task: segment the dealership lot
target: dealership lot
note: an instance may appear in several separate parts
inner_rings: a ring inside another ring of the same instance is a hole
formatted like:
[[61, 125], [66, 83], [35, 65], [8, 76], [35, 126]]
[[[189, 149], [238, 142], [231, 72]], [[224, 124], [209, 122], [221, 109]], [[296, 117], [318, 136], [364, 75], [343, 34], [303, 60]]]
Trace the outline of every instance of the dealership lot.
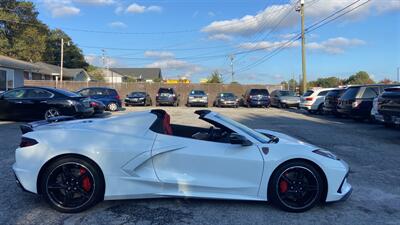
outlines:
[[[269, 204], [262, 202], [186, 199], [157, 199], [114, 201], [104, 202], [89, 210], [79, 214], [62, 214], [50, 209], [39, 197], [23, 192], [16, 187], [11, 168], [14, 158], [14, 149], [18, 146], [20, 137], [19, 123], [1, 121], [0, 126], [0, 185], [0, 224], [340, 224], [400, 224], [400, 130], [388, 129], [380, 125], [365, 123], [358, 123], [351, 120], [322, 116], [312, 116], [297, 110], [288, 110], [255, 108], [250, 109], [244, 108], [213, 108], [213, 110], [228, 116], [253, 128], [264, 128], [282, 132], [313, 144], [330, 150], [348, 162], [351, 167], [351, 171], [349, 179], [354, 188], [352, 196], [345, 202], [324, 205], [300, 214], [287, 213], [273, 207]], [[172, 123], [180, 123], [204, 125], [193, 112], [200, 108], [170, 107], [165, 107], [171, 116]], [[137, 107], [129, 107], [124, 111], [113, 114], [121, 114], [131, 111], [136, 111], [151, 108]]]

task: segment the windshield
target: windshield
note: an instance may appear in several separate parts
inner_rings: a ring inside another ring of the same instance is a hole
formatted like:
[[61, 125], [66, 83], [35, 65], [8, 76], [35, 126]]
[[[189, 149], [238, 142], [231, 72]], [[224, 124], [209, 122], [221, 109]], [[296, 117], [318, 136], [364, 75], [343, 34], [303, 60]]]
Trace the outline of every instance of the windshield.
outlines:
[[250, 91], [250, 95], [269, 95], [269, 94], [268, 90], [264, 89], [253, 89]]
[[146, 95], [145, 92], [133, 92], [129, 95], [131, 96], [135, 96], [142, 97]]
[[269, 139], [264, 135], [244, 125], [229, 118], [223, 116], [219, 114], [216, 114], [215, 117], [220, 120], [224, 122], [228, 123], [234, 127], [240, 130], [253, 138], [262, 143], [268, 143], [269, 141]]
[[171, 88], [160, 88], [158, 92], [158, 93], [162, 94], [160, 93], [163, 93], [173, 94], [173, 89]]
[[282, 97], [283, 96], [296, 96], [295, 92], [291, 91], [280, 91]]
[[221, 93], [220, 96], [223, 97], [231, 98], [232, 96], [232, 98], [236, 96], [232, 93]]
[[190, 94], [191, 95], [205, 95], [205, 92], [201, 90], [192, 90]]

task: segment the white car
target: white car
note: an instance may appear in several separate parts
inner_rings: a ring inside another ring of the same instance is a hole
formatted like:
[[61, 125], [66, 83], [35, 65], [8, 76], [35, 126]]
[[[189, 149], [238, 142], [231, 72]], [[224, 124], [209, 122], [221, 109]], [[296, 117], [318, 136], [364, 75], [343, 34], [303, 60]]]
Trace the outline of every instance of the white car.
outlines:
[[302, 95], [300, 99], [300, 108], [303, 109], [307, 110], [309, 113], [313, 114], [318, 113], [322, 113], [323, 111], [323, 104], [324, 106], [325, 97], [329, 91], [334, 89], [336, 88], [315, 88], [309, 90]]
[[153, 111], [136, 112], [108, 118], [65, 121], [55, 118], [53, 123], [42, 121], [20, 127], [23, 133], [21, 145], [16, 151], [16, 161], [13, 168], [18, 183], [24, 190], [44, 196], [51, 206], [62, 212], [80, 212], [94, 205], [101, 200], [132, 199], [167, 197], [186, 197], [265, 201], [269, 200], [287, 211], [300, 212], [310, 209], [317, 203], [344, 200], [351, 194], [352, 188], [347, 179], [349, 168], [347, 164], [328, 151], [300, 141], [281, 133], [267, 130], [254, 130], [219, 114], [208, 110], [196, 111], [200, 119], [211, 124], [211, 128], [205, 128], [174, 124], [170, 124], [170, 117], [164, 110], [151, 110]]

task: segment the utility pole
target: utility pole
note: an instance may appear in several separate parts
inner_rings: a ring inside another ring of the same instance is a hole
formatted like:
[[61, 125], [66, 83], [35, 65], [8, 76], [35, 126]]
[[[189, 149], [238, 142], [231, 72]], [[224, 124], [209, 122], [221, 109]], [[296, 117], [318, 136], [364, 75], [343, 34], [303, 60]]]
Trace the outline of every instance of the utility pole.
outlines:
[[61, 40], [61, 54], [60, 69], [60, 78], [61, 84], [62, 86], [63, 76], [63, 67], [64, 55], [63, 57], [64, 53], [64, 41], [62, 37]]
[[302, 92], [305, 93], [307, 88], [306, 68], [306, 64], [305, 45], [305, 39], [304, 20], [304, 0], [300, 0], [300, 6], [301, 24], [301, 35], [302, 43], [301, 41], [302, 49], [302, 88]]
[[231, 77], [232, 81], [231, 81], [233, 84], [234, 80], [234, 69], [233, 64], [234, 56], [232, 53], [229, 57], [231, 62]]
[[400, 83], [400, 67], [397, 67], [397, 82]]

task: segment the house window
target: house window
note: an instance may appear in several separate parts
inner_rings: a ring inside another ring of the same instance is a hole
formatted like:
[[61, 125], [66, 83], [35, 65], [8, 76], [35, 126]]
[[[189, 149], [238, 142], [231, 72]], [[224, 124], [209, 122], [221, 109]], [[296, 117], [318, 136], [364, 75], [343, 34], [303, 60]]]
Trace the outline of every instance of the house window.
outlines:
[[6, 71], [2, 70], [0, 70], [0, 92], [2, 91], [6, 91], [7, 89], [6, 81], [7, 79], [7, 75]]

